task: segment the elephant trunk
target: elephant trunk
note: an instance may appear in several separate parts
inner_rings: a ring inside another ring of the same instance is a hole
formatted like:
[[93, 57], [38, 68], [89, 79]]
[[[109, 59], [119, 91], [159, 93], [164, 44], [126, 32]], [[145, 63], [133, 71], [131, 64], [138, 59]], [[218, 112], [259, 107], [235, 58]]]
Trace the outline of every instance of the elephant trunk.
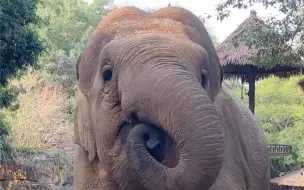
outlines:
[[[149, 80], [156, 76], [146, 73], [144, 77], [149, 79], [148, 81], [155, 81], [150, 84], [144, 84], [146, 92], [140, 95], [145, 104], [150, 104], [149, 112], [144, 115], [150, 114], [154, 122], [173, 139], [179, 152], [179, 160], [176, 166], [172, 168], [167, 167], [156, 160], [147, 150], [147, 146], [145, 142], [146, 137], [153, 133], [156, 127], [143, 124], [136, 125], [130, 132], [127, 139], [128, 155], [130, 164], [138, 179], [144, 189], [150, 190], [154, 189], [173, 190], [185, 190], [208, 189], [214, 182], [222, 166], [224, 146], [223, 133], [221, 127], [219, 118], [212, 102], [196, 77], [185, 71], [174, 72], [171, 69], [170, 72], [155, 74], [162, 77]], [[146, 93], [151, 92], [153, 88], [153, 93]]]

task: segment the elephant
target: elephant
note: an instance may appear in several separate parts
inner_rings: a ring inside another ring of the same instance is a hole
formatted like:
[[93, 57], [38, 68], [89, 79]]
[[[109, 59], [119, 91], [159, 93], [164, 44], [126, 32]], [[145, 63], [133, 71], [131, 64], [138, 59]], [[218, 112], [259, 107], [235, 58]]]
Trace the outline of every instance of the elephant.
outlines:
[[247, 107], [240, 101], [233, 97], [223, 81], [223, 70], [210, 37], [202, 22], [190, 10], [173, 6], [162, 8], [150, 14], [136, 7], [128, 6], [116, 9], [104, 16], [90, 37], [76, 64], [78, 87], [74, 122], [74, 141], [76, 145], [74, 156], [74, 182], [73, 186], [75, 190], [204, 190], [265, 190], [270, 188], [269, 156], [265, 137], [257, 121]]

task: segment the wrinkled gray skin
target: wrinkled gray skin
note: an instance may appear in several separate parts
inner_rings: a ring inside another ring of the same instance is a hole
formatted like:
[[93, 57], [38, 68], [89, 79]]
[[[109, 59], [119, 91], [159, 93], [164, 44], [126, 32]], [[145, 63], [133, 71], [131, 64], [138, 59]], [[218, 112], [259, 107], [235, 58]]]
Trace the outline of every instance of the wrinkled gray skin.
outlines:
[[[229, 92], [222, 85], [222, 72], [212, 42], [203, 26], [194, 15], [181, 8], [171, 7], [164, 10], [170, 16], [180, 11], [193, 17], [193, 23], [200, 23], [199, 28], [201, 39], [190, 35], [190, 40], [164, 35], [150, 33], [109, 40], [103, 40], [108, 37], [102, 33], [95, 32], [88, 43], [87, 47], [77, 62], [77, 74], [79, 85], [75, 118], [75, 141], [77, 145], [74, 164], [74, 190], [139, 190], [223, 190], [227, 189], [240, 190], [269, 190], [269, 156], [264, 136], [253, 116], [245, 105], [237, 100], [233, 99]], [[127, 10], [142, 13], [135, 8], [130, 8], [111, 15], [119, 14]]]

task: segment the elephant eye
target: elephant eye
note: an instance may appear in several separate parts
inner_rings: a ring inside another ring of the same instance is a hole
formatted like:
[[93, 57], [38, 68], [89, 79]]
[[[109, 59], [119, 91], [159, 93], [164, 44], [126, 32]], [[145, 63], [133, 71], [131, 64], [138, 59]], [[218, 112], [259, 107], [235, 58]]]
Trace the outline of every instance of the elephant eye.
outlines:
[[108, 65], [104, 66], [104, 67], [102, 71], [102, 75], [104, 83], [105, 82], [111, 81], [112, 77], [112, 70], [110, 66]]
[[105, 70], [103, 74], [103, 79], [106, 83], [106, 81], [110, 81], [112, 78], [112, 71], [110, 70]]

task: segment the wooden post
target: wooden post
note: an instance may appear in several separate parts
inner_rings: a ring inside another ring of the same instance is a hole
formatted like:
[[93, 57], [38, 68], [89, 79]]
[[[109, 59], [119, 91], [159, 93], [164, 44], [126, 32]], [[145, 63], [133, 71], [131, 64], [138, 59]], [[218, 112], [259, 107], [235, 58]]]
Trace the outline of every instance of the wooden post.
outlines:
[[251, 74], [249, 74], [248, 77], [249, 89], [248, 93], [249, 99], [249, 108], [254, 115], [255, 103], [255, 84], [256, 74], [254, 73]]
[[244, 76], [241, 76], [241, 86], [242, 84], [241, 91], [241, 98], [243, 101], [243, 94], [244, 88], [243, 90], [244, 86], [245, 78]]
[[302, 89], [304, 92], [304, 79], [301, 79], [298, 83], [298, 84]]

